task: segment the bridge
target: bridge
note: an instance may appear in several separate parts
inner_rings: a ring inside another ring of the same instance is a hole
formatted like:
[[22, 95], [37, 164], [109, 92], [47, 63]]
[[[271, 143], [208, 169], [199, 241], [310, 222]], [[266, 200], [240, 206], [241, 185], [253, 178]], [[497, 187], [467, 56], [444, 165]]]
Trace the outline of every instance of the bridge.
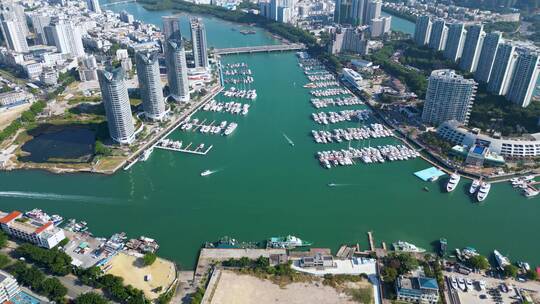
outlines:
[[114, 5], [129, 3], [136, 2], [136, 0], [123, 0], [125, 1], [120, 1], [112, 2], [99, 5], [102, 7], [106, 7]]
[[275, 45], [253, 46], [244, 47], [226, 48], [214, 49], [214, 53], [219, 55], [238, 54], [247, 53], [270, 52], [289, 51], [300, 50], [305, 49], [305, 45], [300, 43], [296, 43], [294, 44], [279, 44]]

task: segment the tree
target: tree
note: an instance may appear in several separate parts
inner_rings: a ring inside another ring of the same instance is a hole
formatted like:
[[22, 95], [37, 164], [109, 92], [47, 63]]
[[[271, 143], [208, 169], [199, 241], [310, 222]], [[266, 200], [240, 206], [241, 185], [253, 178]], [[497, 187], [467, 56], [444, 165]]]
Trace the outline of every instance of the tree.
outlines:
[[468, 260], [468, 262], [469, 266], [473, 268], [478, 269], [484, 270], [489, 268], [490, 266], [489, 262], [486, 257], [485, 257], [481, 255], [477, 255], [472, 257]]
[[50, 299], [58, 302], [64, 298], [64, 297], [67, 293], [67, 288], [64, 286], [62, 284], [57, 278], [46, 278], [40, 285], [38, 289]]
[[382, 270], [382, 276], [384, 281], [387, 282], [394, 282], [396, 279], [398, 275], [398, 273], [396, 269], [391, 267], [384, 267]]
[[104, 297], [94, 292], [89, 292], [80, 295], [74, 300], [75, 304], [105, 304], [109, 303]]
[[4, 248], [7, 244], [8, 240], [8, 236], [2, 231], [0, 231], [0, 248]]
[[518, 267], [514, 265], [510, 264], [504, 267], [504, 274], [505, 276], [514, 278], [517, 277], [518, 273]]
[[147, 266], [151, 265], [155, 262], [157, 258], [156, 254], [152, 253], [146, 253], [143, 258], [144, 265]]
[[9, 264], [10, 264], [11, 261], [9, 257], [3, 254], [0, 254], [0, 268], [4, 268]]

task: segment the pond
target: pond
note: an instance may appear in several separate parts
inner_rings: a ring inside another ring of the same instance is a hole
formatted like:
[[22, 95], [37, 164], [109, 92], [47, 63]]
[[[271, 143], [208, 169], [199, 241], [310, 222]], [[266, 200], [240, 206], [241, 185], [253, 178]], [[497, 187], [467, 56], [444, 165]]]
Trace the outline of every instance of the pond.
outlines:
[[90, 127], [84, 127], [72, 125], [61, 126], [44, 125], [28, 132], [33, 138], [22, 146], [23, 151], [29, 153], [21, 158], [22, 161], [28, 161], [37, 163], [52, 162], [78, 163], [90, 161], [94, 153], [95, 133]]

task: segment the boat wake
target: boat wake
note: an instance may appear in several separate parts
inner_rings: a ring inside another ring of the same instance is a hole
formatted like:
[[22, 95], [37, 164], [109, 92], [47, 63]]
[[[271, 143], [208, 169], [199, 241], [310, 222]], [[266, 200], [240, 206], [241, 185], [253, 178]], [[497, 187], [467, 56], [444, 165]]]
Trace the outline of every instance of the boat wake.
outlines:
[[286, 139], [289, 144], [290, 145], [294, 147], [295, 145], [293, 141], [284, 133], [283, 134], [284, 138]]
[[341, 187], [350, 186], [354, 186], [354, 184], [350, 184], [338, 183], [340, 184], [336, 183], [329, 183], [328, 186], [331, 187]]
[[97, 203], [110, 203], [116, 201], [110, 198], [103, 198], [91, 196], [73, 195], [66, 195], [51, 193], [28, 192], [16, 191], [0, 191], [0, 197], [15, 198], [37, 199], [41, 200], [64, 201], [78, 202]]

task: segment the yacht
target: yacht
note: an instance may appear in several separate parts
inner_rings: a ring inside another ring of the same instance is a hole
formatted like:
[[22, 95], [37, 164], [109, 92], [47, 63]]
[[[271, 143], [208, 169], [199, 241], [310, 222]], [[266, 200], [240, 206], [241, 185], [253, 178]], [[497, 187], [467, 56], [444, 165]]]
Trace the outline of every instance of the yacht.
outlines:
[[460, 289], [464, 291], [466, 290], [465, 280], [464, 279], [460, 277], [460, 278], [457, 279], [457, 282]]
[[451, 192], [456, 189], [457, 186], [460, 180], [460, 175], [456, 173], [453, 173], [450, 178], [447, 184], [446, 188], [447, 192]]
[[477, 200], [480, 202], [484, 201], [487, 197], [489, 193], [491, 186], [491, 184], [489, 183], [483, 182], [477, 194]]
[[474, 180], [471, 185], [469, 191], [470, 195], [471, 194], [477, 193], [476, 192], [480, 186], [481, 182], [478, 180]]
[[285, 236], [287, 237], [272, 237], [268, 240], [267, 241], [267, 247], [272, 248], [281, 248], [290, 249], [298, 247], [307, 247], [312, 245], [312, 243], [301, 239], [295, 236], [289, 235]]
[[457, 280], [453, 277], [451, 277], [451, 286], [455, 289], [457, 290], [458, 288]]
[[406, 252], [421, 253], [426, 251], [425, 249], [418, 247], [413, 244], [406, 242], [402, 241], [398, 241], [392, 244], [396, 252], [397, 251]]
[[538, 196], [536, 195], [540, 194], [540, 191], [533, 189], [526, 187], [528, 188], [523, 189], [523, 193], [527, 198]]
[[216, 172], [215, 171], [207, 170], [204, 171], [199, 175], [203, 176], [207, 176], [212, 174]]
[[505, 268], [504, 267], [511, 264], [508, 258], [502, 255], [499, 251], [495, 250], [493, 252], [496, 260], [501, 270]]
[[151, 155], [153, 151], [153, 148], [152, 148], [145, 150], [141, 155], [139, 159], [144, 162], [145, 161], [147, 161]]
[[224, 132], [224, 135], [227, 136], [234, 132], [238, 125], [235, 123], [233, 122], [229, 124]]

